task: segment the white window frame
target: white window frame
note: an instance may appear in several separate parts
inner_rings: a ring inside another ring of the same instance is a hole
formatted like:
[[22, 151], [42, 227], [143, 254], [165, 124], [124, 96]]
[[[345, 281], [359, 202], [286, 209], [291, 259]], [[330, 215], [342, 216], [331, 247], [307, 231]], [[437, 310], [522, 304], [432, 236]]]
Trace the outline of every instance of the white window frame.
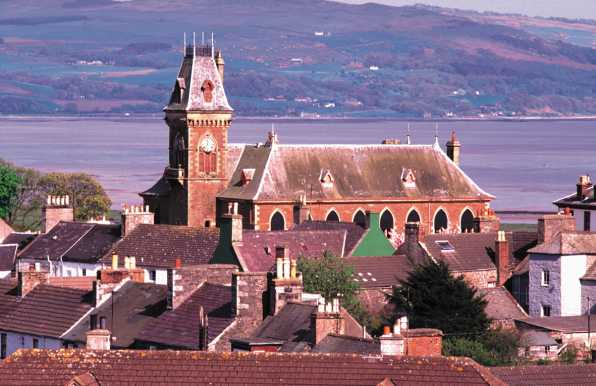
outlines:
[[544, 268], [541, 272], [541, 286], [544, 287], [549, 287], [550, 285], [550, 271], [545, 269]]

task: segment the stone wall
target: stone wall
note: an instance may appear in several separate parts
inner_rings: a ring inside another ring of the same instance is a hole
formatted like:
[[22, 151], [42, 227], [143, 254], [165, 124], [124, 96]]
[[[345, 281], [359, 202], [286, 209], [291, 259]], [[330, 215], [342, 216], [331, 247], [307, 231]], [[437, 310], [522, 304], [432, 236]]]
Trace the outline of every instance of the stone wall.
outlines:
[[470, 285], [480, 289], [485, 288], [494, 287], [497, 280], [497, 269], [492, 269], [490, 270], [466, 271], [453, 271], [451, 272], [454, 277], [459, 277], [457, 276], [463, 275], [465, 281]]
[[203, 283], [208, 281], [210, 283], [231, 286], [233, 274], [238, 271], [238, 267], [234, 265], [220, 264], [207, 264], [202, 265], [182, 267], [172, 270], [174, 282], [173, 283], [173, 289], [168, 282], [168, 302], [171, 302], [174, 309], [181, 304]]
[[[541, 316], [541, 311], [542, 305], [551, 305], [551, 316], [557, 316], [561, 314], [561, 265], [559, 256], [531, 254], [529, 264], [529, 316]], [[542, 270], [549, 270], [550, 282], [548, 287], [542, 286]]]
[[581, 280], [581, 293], [582, 301], [581, 310], [582, 314], [588, 314], [588, 296], [590, 299], [590, 306], [591, 314], [596, 314], [596, 280]]

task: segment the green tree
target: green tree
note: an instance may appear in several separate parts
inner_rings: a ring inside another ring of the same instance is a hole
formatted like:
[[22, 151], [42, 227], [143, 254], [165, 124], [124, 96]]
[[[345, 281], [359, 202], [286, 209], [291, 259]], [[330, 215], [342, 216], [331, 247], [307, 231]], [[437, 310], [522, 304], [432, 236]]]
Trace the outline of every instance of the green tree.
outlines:
[[75, 219], [80, 220], [86, 220], [99, 217], [106, 214], [109, 210], [111, 205], [111, 201], [101, 185], [93, 176], [83, 173], [50, 173], [42, 177], [40, 183], [45, 195], [69, 195], [74, 211]]
[[486, 331], [490, 322], [485, 312], [486, 302], [482, 297], [477, 296], [477, 291], [466, 283], [462, 276], [453, 278], [446, 263], [429, 261], [416, 267], [409, 275], [407, 279], [394, 288], [393, 293], [387, 297], [392, 306], [393, 311], [389, 316], [388, 323], [392, 324], [398, 315], [405, 312], [408, 316], [410, 324], [413, 328], [438, 328], [446, 334], [466, 336], [472, 334], [480, 335]]
[[323, 257], [319, 259], [314, 259], [300, 258], [298, 261], [298, 269], [303, 275], [304, 288], [306, 292], [316, 293], [320, 293], [324, 298], [329, 300], [333, 298], [339, 297], [343, 307], [362, 324], [368, 326], [370, 323], [370, 316], [358, 299], [358, 294], [360, 287], [358, 283], [353, 280], [353, 268], [345, 264], [344, 260], [326, 252]]
[[21, 183], [21, 179], [13, 168], [3, 163], [0, 167], [0, 218], [5, 219], [10, 221], [9, 216], [14, 207], [17, 198]]

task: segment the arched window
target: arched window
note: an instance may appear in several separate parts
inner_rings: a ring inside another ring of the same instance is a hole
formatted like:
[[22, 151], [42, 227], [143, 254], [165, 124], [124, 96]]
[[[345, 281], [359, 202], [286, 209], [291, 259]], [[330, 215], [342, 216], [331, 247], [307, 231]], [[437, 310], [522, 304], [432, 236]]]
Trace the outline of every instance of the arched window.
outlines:
[[420, 217], [418, 212], [414, 209], [413, 211], [412, 209], [408, 215], [406, 222], [411, 223], [419, 223], [420, 221]]
[[326, 221], [331, 222], [339, 222], [340, 220], [338, 214], [334, 211], [336, 210], [331, 210], [328, 214], [326, 218]]
[[283, 215], [279, 212], [274, 212], [276, 213], [272, 216], [270, 226], [270, 230], [273, 231], [284, 230], [285, 228], [285, 221]]
[[366, 217], [365, 213], [361, 210], [358, 210], [355, 214], [353, 218], [353, 222], [358, 225], [364, 228], [366, 227]]
[[436, 233], [440, 233], [440, 232], [448, 229], [448, 219], [446, 213], [441, 209], [435, 214], [434, 223], [434, 232]]
[[386, 231], [392, 230], [394, 227], [394, 220], [393, 216], [389, 210], [387, 208], [382, 214], [380, 220], [380, 225], [381, 229], [385, 232]]
[[462, 233], [467, 232], [473, 232], [474, 226], [474, 216], [470, 209], [466, 209], [462, 214], [460, 228]]

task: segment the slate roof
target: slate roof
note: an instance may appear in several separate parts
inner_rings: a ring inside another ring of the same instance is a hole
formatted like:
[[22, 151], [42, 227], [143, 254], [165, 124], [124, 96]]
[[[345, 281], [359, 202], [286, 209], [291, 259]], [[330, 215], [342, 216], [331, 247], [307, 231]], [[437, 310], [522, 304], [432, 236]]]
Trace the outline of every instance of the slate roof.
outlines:
[[312, 349], [312, 352], [321, 353], [348, 353], [371, 354], [380, 354], [380, 344], [370, 339], [365, 339], [342, 335], [337, 335], [332, 334], [328, 335]]
[[[497, 232], [489, 233], [471, 233], [449, 234], [430, 234], [425, 236], [424, 240], [424, 244], [428, 252], [437, 260], [447, 262], [451, 271], [465, 271], [486, 270], [497, 269], [493, 261], [494, 257], [495, 240], [497, 239]], [[442, 251], [440, 246], [436, 243], [440, 241], [447, 241], [454, 247], [454, 251]]]
[[543, 254], [563, 255], [584, 254], [596, 254], [596, 233], [590, 232], [562, 232], [558, 234], [549, 242], [541, 244], [529, 250], [530, 253]]
[[[275, 144], [271, 146], [247, 146], [230, 181], [227, 189], [218, 196], [223, 198], [246, 200], [281, 201], [293, 201], [307, 189], [308, 200], [345, 200], [364, 199], [371, 200], [402, 199], [406, 200], [419, 199], [459, 199], [490, 200], [495, 198], [482, 190], [438, 148], [431, 145], [285, 145]], [[416, 185], [413, 189], [405, 187], [402, 177], [403, 169], [411, 169], [416, 177]], [[242, 169], [255, 168], [254, 180], [243, 186], [241, 179]], [[325, 188], [320, 180], [322, 171], [329, 171], [334, 180], [332, 188]]]
[[105, 264], [111, 264], [111, 255], [116, 254], [120, 256], [136, 256], [136, 266], [141, 267], [170, 268], [175, 267], [175, 261], [179, 258], [184, 266], [208, 264], [214, 253], [219, 241], [219, 228], [196, 228], [185, 226], [157, 224], [140, 224], [105, 255], [101, 261]]
[[39, 284], [24, 297], [15, 302], [5, 315], [0, 318], [0, 330], [11, 331], [21, 333], [58, 338], [72, 326], [87, 312], [91, 309], [91, 297], [89, 291], [69, 288], [59, 287], [43, 284]]
[[366, 230], [362, 227], [354, 223], [350, 222], [314, 221], [307, 221], [296, 225], [291, 229], [296, 230], [309, 230], [313, 231], [330, 230], [346, 230], [346, 236], [345, 249], [344, 256], [350, 256], [362, 238]]
[[19, 256], [22, 259], [46, 260], [48, 255], [51, 260], [58, 261], [61, 257], [63, 261], [70, 261], [88, 263], [97, 263], [101, 258], [120, 238], [120, 225], [73, 222], [65, 222], [61, 221], [46, 234], [41, 234], [22, 251]]
[[[566, 333], [587, 332], [588, 320], [587, 315], [583, 315], [579, 316], [562, 316], [540, 317], [533, 317], [516, 320], [516, 324], [524, 325], [541, 329]], [[596, 331], [596, 323], [591, 323], [591, 332]]]
[[336, 256], [344, 256], [346, 236], [346, 231], [338, 229], [336, 230], [322, 230], [318, 231], [304, 230], [272, 231], [259, 231], [245, 230], [243, 233], [243, 239], [241, 244], [234, 247], [249, 272], [265, 272], [273, 270], [275, 263], [275, 248], [278, 246], [284, 246], [288, 248], [292, 258], [304, 257], [309, 258], [319, 258], [323, 256], [325, 252], [329, 252]]
[[577, 193], [571, 194], [553, 202], [553, 204], [561, 208], [567, 207], [581, 209], [585, 209], [596, 210], [596, 201], [594, 193], [594, 186], [586, 189], [585, 198], [581, 200], [577, 198]]
[[[112, 297], [97, 308], [91, 313], [99, 318], [106, 317], [107, 328], [112, 332], [112, 346], [122, 348], [129, 347], [143, 328], [166, 310], [167, 287], [150, 283], [140, 283], [129, 281], [121, 286], [116, 292], [112, 292]], [[75, 327], [64, 336], [64, 340], [86, 343], [86, 333], [90, 328], [90, 316], [86, 316], [77, 323]]]
[[409, 272], [413, 269], [412, 265], [406, 256], [400, 255], [392, 255], [394, 256], [376, 257], [349, 257], [344, 259], [345, 264], [354, 267], [354, 280], [357, 281], [361, 288], [365, 289], [374, 288], [386, 288], [394, 286], [401, 280], [405, 280]]
[[[221, 78], [218, 71], [214, 60], [211, 56], [210, 48], [203, 52], [197, 48], [197, 55], [186, 55], [183, 59], [169, 103], [165, 110], [206, 111], [232, 111], [227, 99]], [[206, 80], [210, 81], [213, 86], [211, 101], [206, 100], [201, 89]], [[185, 90], [180, 94], [180, 88]]]
[[16, 290], [17, 280], [10, 278], [0, 279], [0, 316], [5, 315], [13, 309], [15, 305], [17, 298], [17, 288]]
[[232, 287], [214, 284], [206, 282], [193, 292], [191, 296], [175, 309], [167, 311], [155, 319], [148, 322], [138, 335], [136, 340], [161, 344], [169, 347], [195, 349], [199, 348], [199, 327], [198, 316], [201, 305], [208, 318], [208, 338], [210, 343], [216, 338], [229, 326], [235, 321], [232, 308]]
[[581, 279], [586, 280], [596, 280], [596, 262], [594, 262], [586, 271], [583, 277], [579, 278]]
[[200, 384], [237, 385], [245, 384], [266, 385], [314, 385], [324, 380], [326, 385], [377, 385], [387, 378], [399, 385], [420, 385], [432, 383], [446, 385], [499, 385], [503, 384], [487, 369], [466, 358], [365, 356], [353, 354], [299, 354], [277, 353], [225, 353], [158, 350], [149, 351], [137, 350], [110, 350], [100, 351], [78, 350], [19, 350], [0, 364], [0, 377], [4, 385], [22, 385], [24, 380], [37, 386], [64, 385], [76, 376], [91, 373], [100, 385], [127, 384]]
[[537, 365], [527, 366], [505, 367], [497, 367], [489, 369], [492, 373], [511, 386], [532, 385], [591, 385], [596, 384], [596, 364], [578, 364], [574, 365], [555, 365], [541, 366]]
[[310, 340], [311, 335], [311, 314], [316, 311], [317, 307], [313, 305], [300, 303], [288, 303], [274, 316], [267, 316], [267, 317], [253, 335], [252, 337], [294, 342]]
[[18, 244], [4, 244], [0, 246], [0, 271], [9, 271], [13, 270], [17, 253], [18, 248]]
[[39, 234], [27, 232], [15, 232], [10, 234], [4, 239], [3, 244], [19, 244], [19, 251], [23, 249], [36, 238]]
[[527, 317], [527, 315], [506, 288], [502, 287], [497, 287], [493, 288], [478, 289], [478, 294], [484, 296], [484, 299], [488, 302], [485, 310], [488, 317], [494, 320], [510, 320], [523, 318]]

